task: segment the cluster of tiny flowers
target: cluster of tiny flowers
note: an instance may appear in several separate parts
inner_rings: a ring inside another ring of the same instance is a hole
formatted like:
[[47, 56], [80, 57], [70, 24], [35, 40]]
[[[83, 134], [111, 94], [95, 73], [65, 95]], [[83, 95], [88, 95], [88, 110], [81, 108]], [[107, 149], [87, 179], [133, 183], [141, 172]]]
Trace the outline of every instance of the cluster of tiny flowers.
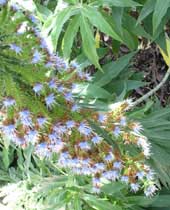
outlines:
[[[85, 175], [91, 177], [93, 189], [93, 193], [100, 193], [101, 187], [106, 181], [110, 182], [119, 181], [128, 185], [131, 191], [136, 192], [143, 189], [146, 196], [153, 196], [157, 190], [154, 179], [154, 173], [150, 167], [146, 165], [145, 161], [150, 155], [150, 145], [146, 137], [142, 133], [142, 126], [137, 122], [130, 120], [126, 117], [126, 112], [133, 104], [131, 100], [127, 100], [114, 104], [109, 112], [100, 113], [89, 110], [80, 109], [79, 105], [76, 102], [74, 95], [77, 85], [82, 79], [92, 81], [91, 75], [87, 72], [83, 72], [79, 70], [79, 65], [74, 62], [68, 63], [52, 51], [49, 44], [43, 36], [37, 25], [39, 21], [36, 17], [31, 14], [26, 12], [26, 17], [31, 23], [31, 25], [25, 21], [18, 26], [16, 32], [16, 36], [22, 36], [28, 29], [33, 35], [39, 46], [31, 46], [31, 52], [28, 58], [30, 64], [34, 70], [35, 74], [43, 69], [48, 70], [52, 70], [53, 74], [46, 77], [44, 73], [44, 79], [31, 84], [32, 94], [32, 98], [41, 103], [45, 108], [46, 115], [41, 113], [36, 114], [26, 107], [22, 108], [18, 106], [15, 96], [4, 96], [2, 103], [2, 120], [0, 126], [0, 133], [4, 138], [8, 138], [15, 144], [23, 148], [31, 144], [35, 146], [35, 153], [39, 156], [45, 158], [49, 157], [54, 153], [58, 154], [58, 160], [57, 165], [64, 169], [68, 168], [74, 173], [78, 175]], [[23, 47], [14, 42], [9, 44], [9, 51], [20, 58], [24, 51]], [[92, 128], [89, 120], [93, 121], [101, 130], [107, 133], [106, 136]], [[128, 149], [129, 145], [134, 147], [138, 151], [138, 155], [134, 157]], [[22, 9], [18, 5], [12, 5], [11, 9], [17, 12]], [[74, 75], [65, 82], [61, 79], [62, 75], [67, 76]], [[62, 108], [63, 113], [56, 117]], [[9, 113], [14, 113], [10, 118]]]

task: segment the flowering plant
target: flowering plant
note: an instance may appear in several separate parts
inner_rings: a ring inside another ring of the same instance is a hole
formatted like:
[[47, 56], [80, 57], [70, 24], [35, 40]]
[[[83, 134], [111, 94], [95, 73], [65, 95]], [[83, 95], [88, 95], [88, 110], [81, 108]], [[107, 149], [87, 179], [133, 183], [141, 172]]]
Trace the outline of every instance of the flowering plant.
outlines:
[[1, 77], [1, 117], [0, 134], [4, 139], [8, 139], [20, 147], [25, 148], [32, 144], [35, 148], [34, 152], [39, 156], [43, 158], [49, 158], [55, 153], [58, 158], [57, 165], [64, 170], [68, 167], [75, 175], [89, 176], [92, 180], [92, 192], [99, 193], [103, 184], [113, 181], [120, 181], [128, 185], [131, 191], [136, 192], [143, 188], [146, 196], [151, 196], [155, 193], [156, 189], [153, 170], [146, 164], [146, 160], [150, 155], [150, 145], [146, 137], [141, 134], [142, 127], [138, 122], [128, 119], [126, 112], [134, 105], [130, 99], [114, 104], [109, 112], [97, 112], [93, 110], [81, 107], [81, 101], [79, 101], [74, 93], [80, 83], [84, 80], [92, 81], [91, 74], [79, 70], [79, 65], [73, 62], [69, 63], [64, 60], [51, 50], [50, 43], [47, 38], [43, 36], [39, 27], [40, 22], [34, 15], [22, 8], [19, 4], [5, 1], [0, 1], [1, 8], [0, 15], [1, 22], [0, 43], [2, 61], [0, 65]]

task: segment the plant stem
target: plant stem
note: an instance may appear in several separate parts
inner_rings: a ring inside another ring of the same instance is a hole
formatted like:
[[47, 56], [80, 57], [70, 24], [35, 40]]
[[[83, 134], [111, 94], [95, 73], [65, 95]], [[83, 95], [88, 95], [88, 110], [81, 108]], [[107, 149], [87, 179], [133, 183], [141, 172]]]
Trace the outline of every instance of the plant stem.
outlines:
[[154, 88], [143, 96], [134, 102], [134, 106], [138, 105], [139, 104], [148, 98], [156, 92], [165, 84], [167, 80], [170, 75], [170, 65], [164, 77], [160, 83]]

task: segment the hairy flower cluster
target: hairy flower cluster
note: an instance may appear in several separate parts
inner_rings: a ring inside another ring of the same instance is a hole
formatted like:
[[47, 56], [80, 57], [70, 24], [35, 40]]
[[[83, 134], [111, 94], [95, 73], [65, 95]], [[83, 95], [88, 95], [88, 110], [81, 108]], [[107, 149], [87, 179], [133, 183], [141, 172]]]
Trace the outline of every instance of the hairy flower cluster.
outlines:
[[[31, 99], [36, 106], [40, 108], [38, 111], [23, 102], [23, 107], [18, 101], [17, 96], [7, 93], [3, 96], [1, 112], [2, 121], [0, 125], [0, 133], [4, 138], [8, 138], [17, 145], [24, 148], [32, 144], [35, 148], [35, 153], [41, 157], [49, 157], [54, 153], [58, 154], [58, 160], [57, 165], [62, 168], [69, 168], [74, 173], [78, 175], [85, 175], [92, 178], [93, 192], [99, 193], [104, 182], [116, 181], [120, 181], [128, 185], [131, 191], [136, 192], [143, 189], [146, 196], [154, 195], [156, 188], [154, 178], [154, 173], [150, 167], [146, 165], [145, 161], [150, 155], [150, 145], [146, 137], [141, 134], [142, 126], [137, 122], [130, 120], [126, 117], [126, 112], [133, 104], [131, 100], [127, 100], [114, 104], [109, 112], [99, 113], [92, 110], [82, 109], [76, 101], [73, 93], [77, 86], [83, 79], [91, 82], [92, 78], [90, 74], [79, 70], [78, 65], [74, 62], [68, 63], [52, 51], [48, 42], [43, 36], [37, 25], [39, 21], [36, 17], [31, 14], [24, 11], [25, 20], [16, 26], [15, 35], [20, 37], [24, 41], [16, 44], [15, 40], [5, 39], [5, 44], [9, 46], [7, 53], [21, 60], [25, 56], [23, 60], [27, 60], [28, 64], [31, 68], [33, 80], [32, 83], [28, 83], [29, 88], [22, 86], [23, 92], [28, 88]], [[13, 5], [10, 6], [12, 12], [19, 13], [23, 12], [19, 5]], [[27, 48], [29, 47], [30, 51], [25, 48], [25, 42], [27, 42]], [[135, 152], [135, 156], [131, 149], [131, 147]], [[21, 76], [25, 73], [21, 72]], [[62, 79], [67, 77], [69, 79]]]

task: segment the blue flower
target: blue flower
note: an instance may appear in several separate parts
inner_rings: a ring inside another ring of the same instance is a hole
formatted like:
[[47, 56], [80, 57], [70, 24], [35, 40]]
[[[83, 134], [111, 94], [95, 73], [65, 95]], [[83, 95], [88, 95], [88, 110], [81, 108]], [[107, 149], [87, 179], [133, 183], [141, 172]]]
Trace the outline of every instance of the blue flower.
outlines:
[[56, 81], [53, 79], [51, 79], [48, 84], [49, 88], [52, 89], [56, 89], [57, 87]]
[[48, 137], [49, 138], [51, 142], [55, 142], [56, 141], [58, 137], [56, 133], [52, 132], [54, 133], [49, 134]]
[[74, 104], [71, 109], [72, 112], [75, 112], [80, 110], [80, 107], [76, 104]]
[[52, 147], [51, 148], [53, 152], [58, 153], [62, 151], [60, 150], [62, 150], [64, 146], [64, 142], [60, 140], [57, 140], [55, 144], [50, 146]]
[[78, 127], [78, 131], [82, 134], [86, 135], [84, 136], [89, 136], [90, 135], [92, 131], [91, 128], [90, 128], [84, 123], [80, 123], [80, 126]]
[[18, 11], [20, 8], [18, 4], [13, 3], [12, 2], [11, 7], [13, 11]]
[[88, 142], [84, 141], [85, 142], [80, 142], [79, 145], [80, 149], [85, 150], [86, 151], [90, 149], [90, 144], [89, 146]]
[[152, 184], [152, 185], [147, 186], [144, 191], [145, 195], [148, 197], [153, 196], [157, 190], [156, 186]]
[[155, 174], [156, 173], [152, 170], [150, 170], [146, 175], [147, 180], [150, 181], [154, 180]]
[[145, 174], [143, 171], [139, 171], [141, 172], [137, 172], [136, 176], [137, 176], [139, 180], [142, 180], [144, 178]]
[[74, 127], [75, 126], [75, 122], [72, 120], [68, 121], [66, 123], [67, 128], [70, 129]]
[[140, 187], [141, 186], [137, 183], [131, 183], [130, 186], [132, 191], [135, 192], [139, 191]]
[[101, 137], [96, 135], [97, 136], [95, 136], [90, 140], [95, 144], [99, 144], [102, 140], [102, 138]]
[[29, 143], [33, 144], [37, 143], [39, 136], [39, 134], [37, 130], [29, 130], [31, 131], [27, 131], [29, 132], [24, 136], [27, 143]]
[[88, 175], [86, 176], [92, 175], [92, 172], [90, 168], [88, 167], [82, 167], [81, 170], [82, 175]]
[[94, 177], [93, 176], [92, 181], [93, 186], [97, 186], [100, 187], [101, 185], [101, 179], [96, 177]]
[[22, 51], [21, 47], [20, 47], [15, 44], [10, 44], [10, 49], [14, 51], [15, 51], [16, 54], [18, 54], [22, 52]]
[[115, 181], [115, 180], [119, 178], [119, 174], [118, 171], [112, 170], [108, 171], [107, 171], [102, 174], [103, 177], [109, 180]]
[[41, 38], [41, 34], [39, 29], [34, 27], [33, 30], [34, 33], [36, 37]]
[[60, 87], [59, 85], [57, 89], [59, 93], [63, 93], [65, 89], [63, 85], [60, 85]]
[[122, 116], [124, 117], [121, 117], [120, 122], [121, 127], [122, 126], [126, 126], [127, 122], [126, 117]]
[[38, 83], [34, 85], [33, 90], [37, 95], [41, 95], [40, 94], [43, 88], [43, 85], [40, 83]]
[[32, 23], [37, 24], [38, 23], [38, 19], [33, 15], [31, 13], [28, 17], [31, 21]]
[[49, 157], [50, 156], [50, 152], [48, 148], [48, 144], [44, 142], [45, 143], [42, 143], [38, 144], [35, 148], [35, 153], [40, 156], [43, 157]]
[[45, 65], [46, 68], [49, 68], [53, 67], [53, 62], [52, 61], [48, 61]]
[[24, 141], [24, 139], [19, 137], [16, 135], [15, 134], [11, 140], [15, 143], [15, 144], [19, 146], [23, 145]]
[[46, 97], [45, 100], [45, 101], [47, 108], [50, 108], [50, 110], [55, 103], [56, 103], [55, 98], [55, 97], [54, 93], [52, 93]]
[[120, 135], [121, 131], [119, 127], [117, 126], [116, 126], [113, 132], [113, 135], [114, 133], [115, 137], [118, 137]]
[[25, 126], [32, 127], [32, 122], [31, 115], [29, 111], [30, 110], [24, 110], [20, 112], [19, 113], [19, 117], [21, 121], [21, 123]]
[[127, 184], [129, 181], [129, 177], [124, 175], [124, 176], [121, 177], [121, 181]]
[[91, 81], [92, 79], [92, 77], [90, 73], [85, 73], [84, 76], [87, 81]]
[[104, 114], [99, 114], [98, 119], [98, 120], [100, 123], [104, 123], [107, 119], [107, 116]]
[[40, 41], [40, 47], [43, 49], [48, 49], [48, 46], [46, 40], [43, 38], [41, 38]]
[[64, 98], [67, 99], [65, 100], [69, 102], [73, 101], [73, 98], [72, 93], [65, 93]]
[[117, 161], [113, 163], [113, 167], [120, 170], [122, 167], [122, 163], [119, 161]]
[[66, 134], [67, 129], [66, 126], [57, 124], [58, 125], [54, 126], [53, 130], [59, 135], [62, 136], [60, 135]]
[[0, 5], [2, 6], [6, 4], [7, 2], [7, 0], [0, 0]]
[[40, 52], [37, 51], [39, 50], [35, 50], [33, 54], [32, 63], [33, 64], [35, 64], [39, 62], [40, 61], [41, 61], [42, 56]]
[[112, 162], [114, 159], [114, 155], [111, 153], [109, 153], [109, 154], [105, 156], [104, 160], [107, 162]]
[[47, 123], [47, 119], [44, 117], [38, 117], [37, 120], [38, 125], [41, 127], [42, 127]]
[[7, 98], [3, 100], [3, 105], [6, 109], [7, 108], [14, 106], [16, 103], [15, 99], [11, 98]]
[[8, 124], [10, 125], [6, 125], [2, 126], [2, 132], [8, 137], [14, 137], [16, 129], [14, 124]]
[[97, 163], [94, 165], [94, 169], [96, 172], [100, 172], [104, 171], [106, 167], [104, 163], [100, 162], [102, 163]]

